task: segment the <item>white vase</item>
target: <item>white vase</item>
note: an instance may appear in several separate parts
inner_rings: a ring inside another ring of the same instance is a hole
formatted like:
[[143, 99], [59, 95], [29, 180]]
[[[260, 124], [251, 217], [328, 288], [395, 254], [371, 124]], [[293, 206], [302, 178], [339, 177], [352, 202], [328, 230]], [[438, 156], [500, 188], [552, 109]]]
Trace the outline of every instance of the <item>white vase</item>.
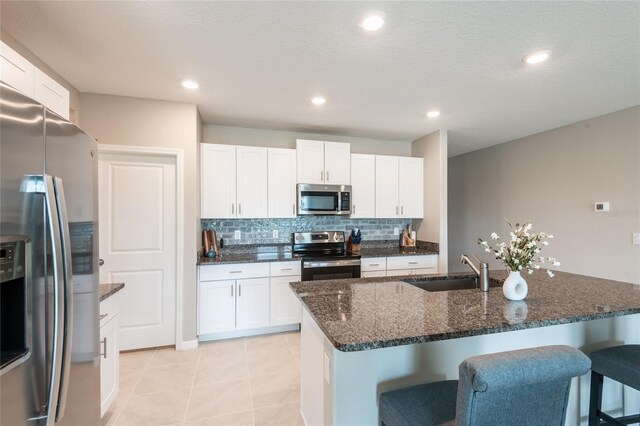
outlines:
[[510, 271], [509, 275], [506, 279], [503, 285], [503, 293], [506, 298], [513, 301], [523, 300], [527, 296], [528, 290], [528, 286], [526, 282], [522, 276], [521, 277], [520, 271]]

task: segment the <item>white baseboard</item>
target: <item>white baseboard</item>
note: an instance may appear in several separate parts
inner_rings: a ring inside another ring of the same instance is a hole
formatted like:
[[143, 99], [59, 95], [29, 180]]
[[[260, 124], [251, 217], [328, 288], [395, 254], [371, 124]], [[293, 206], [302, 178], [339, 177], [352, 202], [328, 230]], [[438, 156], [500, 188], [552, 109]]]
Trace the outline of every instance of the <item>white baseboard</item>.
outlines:
[[242, 330], [229, 332], [208, 334], [197, 336], [200, 342], [233, 338], [246, 337], [291, 331], [296, 331], [300, 330], [300, 323], [287, 325], [267, 327], [255, 329]]
[[176, 344], [176, 350], [188, 350], [197, 349], [198, 347], [198, 339], [193, 339], [195, 340], [183, 341]]

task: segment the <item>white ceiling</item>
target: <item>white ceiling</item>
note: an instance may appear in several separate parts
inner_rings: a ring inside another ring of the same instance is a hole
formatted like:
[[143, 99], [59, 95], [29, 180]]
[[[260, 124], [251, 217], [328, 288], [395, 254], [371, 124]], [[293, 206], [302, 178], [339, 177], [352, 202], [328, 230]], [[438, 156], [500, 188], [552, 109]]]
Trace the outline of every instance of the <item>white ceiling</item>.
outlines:
[[[410, 140], [440, 128], [449, 128], [450, 155], [460, 154], [599, 115], [640, 104], [640, 2], [630, 2], [142, 2], [2, 2], [2, 27], [81, 91], [198, 103], [205, 123], [311, 131], [382, 138], [392, 140]], [[386, 15], [386, 25], [377, 33], [366, 33], [356, 25], [366, 12], [380, 10]], [[542, 48], [553, 50], [549, 62], [533, 67], [522, 63], [523, 54]], [[195, 78], [202, 86], [197, 92], [189, 92], [179, 86], [180, 78]], [[325, 94], [328, 103], [319, 109], [309, 102], [314, 94]], [[442, 109], [442, 117], [428, 121], [424, 112], [433, 108]]]

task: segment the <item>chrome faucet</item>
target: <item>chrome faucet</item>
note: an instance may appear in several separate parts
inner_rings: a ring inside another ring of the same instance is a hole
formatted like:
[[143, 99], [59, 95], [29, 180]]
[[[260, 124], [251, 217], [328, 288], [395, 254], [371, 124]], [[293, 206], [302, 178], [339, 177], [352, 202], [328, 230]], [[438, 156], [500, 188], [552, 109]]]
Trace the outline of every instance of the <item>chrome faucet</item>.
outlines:
[[489, 290], [489, 285], [488, 262], [482, 262], [475, 256], [474, 256], [479, 263], [479, 267], [476, 266], [467, 256], [463, 254], [460, 260], [462, 264], [466, 264], [474, 271], [476, 275], [479, 279], [479, 286], [481, 290], [485, 292]]

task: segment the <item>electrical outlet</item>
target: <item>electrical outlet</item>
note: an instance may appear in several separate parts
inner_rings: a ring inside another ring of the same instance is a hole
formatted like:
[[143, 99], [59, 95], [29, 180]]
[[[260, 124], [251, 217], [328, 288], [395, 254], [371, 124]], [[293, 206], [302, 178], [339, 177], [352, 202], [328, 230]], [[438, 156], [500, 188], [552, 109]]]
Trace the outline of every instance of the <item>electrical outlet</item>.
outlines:
[[277, 230], [273, 230], [272, 232], [272, 236], [274, 239], [279, 238], [279, 231]]
[[399, 227], [394, 227], [394, 234], [395, 236], [399, 236]]
[[633, 244], [636, 245], [640, 245], [640, 233], [633, 233]]
[[594, 205], [594, 211], [597, 212], [609, 212], [610, 210], [609, 202], [595, 202]]
[[234, 239], [238, 240], [241, 239], [241, 231], [239, 230], [235, 230], [234, 233]]

